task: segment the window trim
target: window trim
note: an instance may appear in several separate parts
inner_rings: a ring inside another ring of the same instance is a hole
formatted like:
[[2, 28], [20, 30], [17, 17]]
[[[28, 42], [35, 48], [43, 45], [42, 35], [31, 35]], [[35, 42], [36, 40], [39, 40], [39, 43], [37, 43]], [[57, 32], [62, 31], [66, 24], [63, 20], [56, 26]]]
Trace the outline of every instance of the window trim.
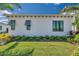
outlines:
[[[25, 22], [26, 30], [31, 30], [31, 25], [31, 20], [25, 20]], [[29, 21], [30, 23], [28, 25], [26, 22]], [[30, 29], [27, 28], [30, 27]]]
[[[52, 30], [53, 32], [63, 32], [64, 31], [64, 21], [63, 20], [54, 20], [52, 21]], [[59, 22], [61, 22], [63, 25], [62, 25], [62, 29], [61, 29], [61, 26], [57, 27], [57, 24], [60, 24]], [[54, 28], [56, 24], [56, 27], [58, 28], [58, 30], [57, 29], [55, 31]], [[54, 21], [57, 22], [57, 24], [54, 23]], [[54, 26], [53, 25], [54, 25]], [[61, 30], [60, 29], [61, 29]]]
[[1, 29], [0, 30], [2, 30], [2, 25], [1, 27], [0, 25]]
[[[11, 29], [11, 30], [15, 30], [16, 22], [16, 20], [10, 20], [11, 24], [10, 23]], [[12, 24], [12, 21], [14, 21], [14, 24]], [[15, 28], [12, 28], [13, 27]]]

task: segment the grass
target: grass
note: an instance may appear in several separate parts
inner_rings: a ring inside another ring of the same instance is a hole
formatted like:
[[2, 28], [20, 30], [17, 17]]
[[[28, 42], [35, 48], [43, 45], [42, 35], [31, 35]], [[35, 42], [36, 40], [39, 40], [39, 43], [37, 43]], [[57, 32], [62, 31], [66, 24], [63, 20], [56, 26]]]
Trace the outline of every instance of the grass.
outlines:
[[79, 56], [79, 47], [78, 47], [74, 50], [73, 55], [74, 56]]
[[2, 52], [9, 49], [15, 45], [16, 43], [17, 42], [12, 42], [5, 45], [1, 46], [0, 47], [0, 52]]
[[[15, 44], [15, 47], [9, 49], [4, 52], [3, 51], [3, 55], [8, 56], [71, 56], [76, 48], [77, 47], [69, 43], [65, 42], [18, 42], [16, 46]], [[13, 43], [12, 41], [11, 43], [10, 43], [6, 45], [5, 46], [5, 48], [9, 45]], [[0, 49], [1, 51], [4, 47], [4, 46], [1, 46]]]

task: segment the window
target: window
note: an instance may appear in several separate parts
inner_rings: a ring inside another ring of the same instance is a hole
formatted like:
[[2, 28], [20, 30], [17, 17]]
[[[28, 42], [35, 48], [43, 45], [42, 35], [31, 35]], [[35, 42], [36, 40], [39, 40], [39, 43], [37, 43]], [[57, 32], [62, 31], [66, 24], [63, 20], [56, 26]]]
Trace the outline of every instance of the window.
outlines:
[[62, 21], [53, 21], [53, 31], [63, 31], [64, 29], [64, 22]]
[[25, 24], [27, 30], [31, 30], [31, 20], [27, 20], [26, 19]]
[[11, 30], [15, 30], [15, 22], [16, 24], [15, 20], [10, 20], [9, 25], [11, 26]]
[[2, 30], [2, 26], [0, 26], [0, 30]]

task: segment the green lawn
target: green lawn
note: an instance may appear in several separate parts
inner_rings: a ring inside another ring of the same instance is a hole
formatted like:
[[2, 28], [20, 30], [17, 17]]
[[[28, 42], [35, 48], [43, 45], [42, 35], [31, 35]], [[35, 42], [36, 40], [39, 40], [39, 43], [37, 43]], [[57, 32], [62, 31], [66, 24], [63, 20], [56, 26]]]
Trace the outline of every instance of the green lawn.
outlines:
[[[0, 50], [3, 50], [5, 48], [7, 48], [8, 45], [11, 45], [11, 47], [10, 47], [7, 49], [5, 49], [5, 51], [1, 52], [0, 55], [4, 55], [9, 56], [7, 55], [12, 56], [10, 55], [14, 56], [16, 55], [17, 56], [24, 56], [28, 55], [37, 56], [69, 56], [73, 55], [73, 53], [76, 48], [77, 47], [69, 43], [65, 42], [18, 42], [17, 44], [13, 44], [15, 43], [13, 42], [9, 43], [7, 45], [1, 46], [0, 45]], [[12, 45], [13, 45], [14, 46], [12, 46]]]

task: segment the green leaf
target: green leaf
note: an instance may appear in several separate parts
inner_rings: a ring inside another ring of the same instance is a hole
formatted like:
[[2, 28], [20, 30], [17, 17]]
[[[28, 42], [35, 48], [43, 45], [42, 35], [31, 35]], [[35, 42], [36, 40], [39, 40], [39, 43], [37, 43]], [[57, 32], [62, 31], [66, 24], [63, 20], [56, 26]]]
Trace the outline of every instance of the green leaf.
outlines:
[[0, 10], [14, 10], [17, 6], [17, 8], [21, 9], [21, 8], [20, 4], [16, 3], [0, 3]]

